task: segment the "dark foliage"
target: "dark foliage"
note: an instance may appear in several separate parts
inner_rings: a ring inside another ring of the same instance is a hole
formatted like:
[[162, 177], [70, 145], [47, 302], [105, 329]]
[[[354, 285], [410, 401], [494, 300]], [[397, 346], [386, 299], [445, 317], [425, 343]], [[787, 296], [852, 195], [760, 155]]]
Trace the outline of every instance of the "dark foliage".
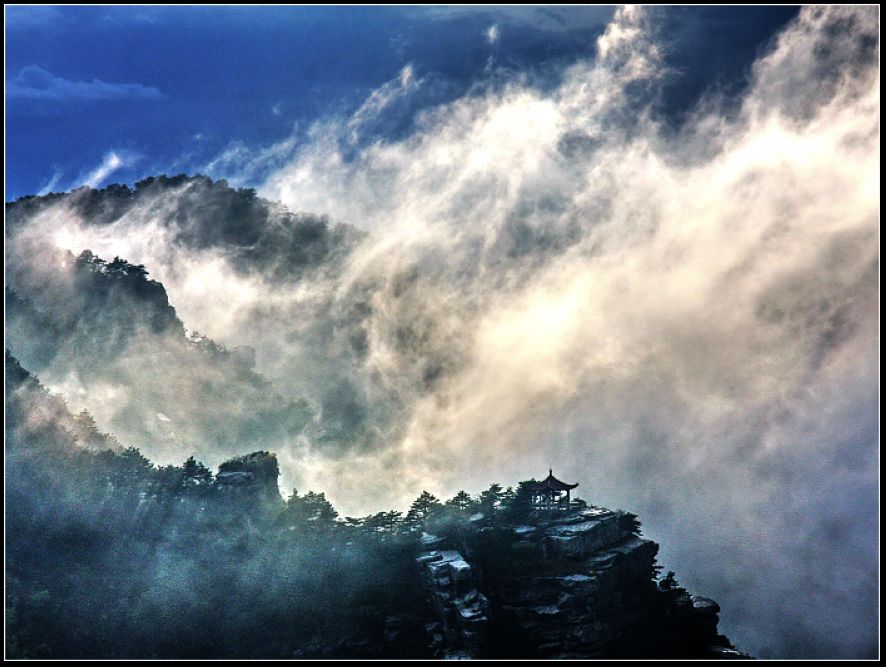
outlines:
[[401, 576], [412, 569], [413, 545], [409, 539], [381, 540], [360, 528], [341, 521], [322, 493], [294, 494], [285, 505], [276, 489], [278, 466], [274, 456], [261, 451], [225, 462], [216, 481], [209, 470], [191, 456], [182, 466], [154, 467], [136, 448], [94, 449], [81, 443], [103, 444], [108, 437], [96, 431], [88, 415], [71, 416], [62, 400], [49, 393], [7, 353], [6, 365], [7, 507], [7, 655], [16, 658], [104, 658], [289, 657], [321, 645], [357, 655], [368, 646], [384, 645], [385, 616], [404, 607], [424, 611], [416, 579]]

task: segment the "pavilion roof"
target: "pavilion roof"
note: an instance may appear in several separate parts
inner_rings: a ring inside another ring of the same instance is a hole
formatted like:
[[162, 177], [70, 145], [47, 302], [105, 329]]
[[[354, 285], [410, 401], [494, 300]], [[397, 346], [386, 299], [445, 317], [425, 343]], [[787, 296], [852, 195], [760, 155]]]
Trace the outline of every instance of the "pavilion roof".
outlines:
[[534, 491], [541, 492], [546, 490], [561, 491], [570, 490], [575, 488], [580, 484], [568, 484], [554, 477], [551, 470], [549, 470], [549, 476], [544, 480], [536, 484], [533, 488]]

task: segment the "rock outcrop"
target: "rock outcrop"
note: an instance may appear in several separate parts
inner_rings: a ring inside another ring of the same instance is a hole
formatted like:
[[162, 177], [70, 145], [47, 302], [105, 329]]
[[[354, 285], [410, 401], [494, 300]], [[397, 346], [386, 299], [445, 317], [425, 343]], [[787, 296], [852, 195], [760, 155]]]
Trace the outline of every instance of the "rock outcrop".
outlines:
[[215, 488], [220, 493], [241, 496], [257, 506], [256, 510], [261, 512], [281, 510], [283, 503], [278, 487], [279, 467], [275, 453], [260, 451], [233, 458], [221, 464], [215, 479]]
[[461, 544], [433, 535], [425, 535], [416, 561], [426, 590], [438, 613], [438, 622], [430, 625], [432, 651], [439, 657], [526, 657], [549, 658], [625, 657], [744, 657], [717, 630], [719, 607], [714, 601], [690, 594], [675, 583], [655, 582], [657, 544], [638, 535], [631, 515], [595, 507], [573, 512], [538, 513], [523, 525], [488, 525], [461, 536]]
[[[441, 620], [440, 624], [430, 624], [432, 650], [448, 658], [464, 658], [477, 657], [485, 646], [488, 621], [489, 603], [485, 595], [478, 590], [478, 581], [472, 568], [459, 551], [448, 549], [433, 549], [421, 553], [416, 559], [421, 571], [423, 585]], [[426, 534], [422, 539], [424, 546], [429, 546], [443, 541]]]

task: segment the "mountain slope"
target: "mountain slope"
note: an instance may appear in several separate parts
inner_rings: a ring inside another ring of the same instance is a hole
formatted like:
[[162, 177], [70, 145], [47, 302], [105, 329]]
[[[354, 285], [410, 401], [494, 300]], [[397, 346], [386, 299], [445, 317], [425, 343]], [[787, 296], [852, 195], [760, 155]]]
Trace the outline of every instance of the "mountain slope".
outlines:
[[11, 352], [75, 400], [87, 405], [105, 429], [125, 435], [127, 441], [165, 459], [177, 460], [188, 454], [234, 453], [242, 449], [244, 442], [295, 442], [313, 417], [304, 400], [281, 397], [263, 377], [254, 371], [249, 349], [229, 351], [198, 334], [185, 331], [161, 284], [148, 278], [146, 269], [118, 258], [108, 262], [86, 250], [76, 257], [64, 251], [45, 249], [39, 254], [10, 264], [6, 297], [7, 345]]
[[523, 503], [527, 481], [515, 493], [494, 485], [476, 501], [463, 493], [443, 504], [424, 492], [405, 519], [397, 512], [341, 520], [322, 493], [292, 494], [285, 502], [279, 493], [277, 457], [262, 451], [230, 459], [214, 474], [192, 458], [180, 466], [155, 467], [135, 449], [99, 449], [114, 442], [85, 423], [80, 426], [97, 448], [79, 442], [67, 406], [6, 354], [7, 519], [7, 656], [14, 658], [157, 658], [638, 657], [735, 657], [739, 655], [716, 630], [718, 605], [680, 589], [671, 575], [656, 583], [655, 543], [641, 538], [635, 516], [577, 505], [571, 513], [536, 514]]

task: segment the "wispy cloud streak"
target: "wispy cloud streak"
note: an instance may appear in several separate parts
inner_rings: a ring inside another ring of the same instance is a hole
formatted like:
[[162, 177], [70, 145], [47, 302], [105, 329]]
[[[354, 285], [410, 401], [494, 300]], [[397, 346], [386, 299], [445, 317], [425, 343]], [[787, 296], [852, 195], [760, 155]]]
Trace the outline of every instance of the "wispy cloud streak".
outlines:
[[23, 68], [14, 78], [7, 82], [6, 95], [8, 99], [22, 99], [54, 101], [71, 100], [88, 100], [92, 101], [130, 99], [146, 100], [163, 98], [163, 94], [157, 88], [135, 83], [110, 83], [95, 79], [89, 82], [71, 80], [56, 76], [34, 64]]

